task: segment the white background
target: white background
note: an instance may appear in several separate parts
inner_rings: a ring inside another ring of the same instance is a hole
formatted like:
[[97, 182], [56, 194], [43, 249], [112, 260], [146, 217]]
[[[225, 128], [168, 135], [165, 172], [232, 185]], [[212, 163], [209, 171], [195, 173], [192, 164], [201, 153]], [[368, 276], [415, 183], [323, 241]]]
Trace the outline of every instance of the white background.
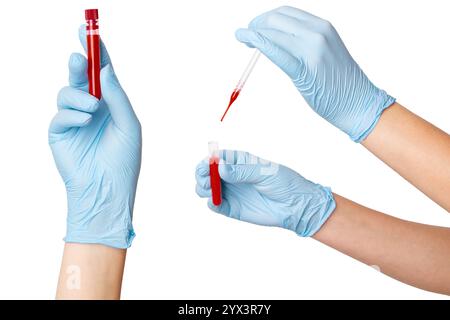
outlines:
[[450, 71], [448, 31], [450, 26], [448, 1], [324, 1], [229, 0], [225, 1], [4, 1], [0, 6], [1, 49], [0, 54], [1, 153], [0, 162], [0, 298], [53, 298], [62, 254], [66, 212], [65, 189], [56, 169], [47, 142], [47, 127], [56, 110], [56, 94], [67, 82], [67, 62], [71, 51], [81, 51], [77, 31], [84, 18], [84, 8], [100, 8], [101, 35], [107, 45], [118, 75], [131, 100], [143, 126], [144, 145], [143, 160], [136, 201], [134, 222], [137, 236], [128, 254], [123, 287], [123, 299], [163, 298], [289, 298], [446, 298], [398, 282], [311, 239], [303, 239], [286, 230], [260, 227], [225, 218], [209, 211], [204, 200], [197, 197], [194, 190], [194, 167], [207, 153], [207, 141], [216, 139], [222, 147], [244, 150], [291, 167], [312, 180], [332, 187], [333, 191], [372, 208], [406, 219], [424, 223], [450, 226], [450, 216], [372, 155], [319, 117], [308, 107], [287, 77], [264, 57], [258, 63], [244, 91], [222, 125], [219, 120], [234, 86], [253, 51], [234, 40], [234, 29], [245, 26], [256, 15], [284, 4], [300, 7], [332, 22], [356, 60], [374, 83], [396, 97], [398, 101], [449, 133], [448, 75]]

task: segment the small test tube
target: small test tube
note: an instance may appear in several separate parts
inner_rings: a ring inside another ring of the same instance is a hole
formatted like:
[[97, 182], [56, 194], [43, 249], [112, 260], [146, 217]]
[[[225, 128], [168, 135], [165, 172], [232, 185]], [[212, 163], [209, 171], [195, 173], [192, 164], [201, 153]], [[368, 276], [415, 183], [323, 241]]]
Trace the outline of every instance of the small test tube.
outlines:
[[86, 29], [87, 45], [88, 69], [89, 93], [99, 99], [101, 99], [100, 70], [101, 66], [99, 25], [98, 20], [99, 17], [97, 9], [85, 9]]
[[209, 155], [210, 182], [211, 186], [212, 198], [212, 202], [215, 206], [219, 206], [222, 202], [221, 185], [221, 180], [219, 172], [219, 152], [218, 143], [213, 141], [208, 143]]

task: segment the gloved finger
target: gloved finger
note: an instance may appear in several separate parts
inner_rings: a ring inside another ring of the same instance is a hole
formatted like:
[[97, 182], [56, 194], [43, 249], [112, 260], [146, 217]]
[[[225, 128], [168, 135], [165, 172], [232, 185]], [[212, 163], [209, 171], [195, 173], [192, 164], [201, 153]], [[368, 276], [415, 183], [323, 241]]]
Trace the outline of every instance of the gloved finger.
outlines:
[[285, 15], [290, 16], [299, 20], [308, 21], [313, 21], [318, 20], [316, 19], [323, 20], [322, 19], [310, 13], [300, 9], [293, 7], [287, 6], [283, 6], [274, 10], [274, 11]]
[[64, 109], [59, 111], [51, 121], [49, 129], [49, 133], [54, 134], [58, 134], [63, 133], [70, 129], [74, 127], [83, 127], [89, 124], [92, 119], [92, 115], [91, 114], [75, 110], [68, 109]]
[[107, 64], [101, 71], [100, 78], [101, 80], [102, 96], [108, 107], [113, 121], [118, 128], [124, 132], [132, 133], [140, 132], [140, 125], [129, 100], [125, 92], [122, 88], [117, 78], [111, 65]]
[[271, 12], [266, 14], [259, 16], [252, 20], [249, 25], [249, 29], [255, 30], [258, 29], [273, 29], [278, 30], [284, 32], [288, 34], [292, 34], [296, 35], [300, 32], [305, 29], [305, 22], [302, 22], [292, 17], [276, 12]]
[[290, 78], [294, 79], [298, 76], [299, 72], [298, 68], [302, 65], [294, 56], [290, 54], [285, 50], [281, 48], [272, 41], [262, 35], [258, 32], [248, 29], [238, 29], [235, 34], [237, 40], [246, 44], [251, 47], [257, 48], [274, 63], [284, 71]]
[[57, 99], [57, 105], [59, 109], [73, 109], [85, 112], [92, 113], [98, 109], [99, 105], [99, 100], [93, 96], [86, 92], [72, 87], [64, 87], [59, 91]]
[[274, 46], [279, 48], [286, 53], [294, 58], [298, 65], [299, 59], [297, 59], [303, 55], [303, 47], [301, 46], [302, 40], [308, 36], [307, 33], [312, 33], [312, 31], [304, 30], [303, 35], [296, 35], [285, 33], [285, 32], [273, 29], [257, 29], [253, 30], [262, 37], [268, 41], [270, 41]]
[[[100, 52], [101, 68], [102, 68], [109, 64], [112, 64], [110, 57], [104, 44], [102, 40], [100, 42]], [[79, 38], [82, 45], [85, 51], [86, 53], [87, 51], [87, 46], [86, 31], [86, 27], [85, 25], [81, 25], [79, 29]]]
[[224, 150], [221, 154], [222, 159], [219, 164], [219, 174], [222, 180], [229, 183], [259, 183], [264, 181], [267, 177], [264, 172], [265, 167], [261, 166], [261, 163], [267, 164], [267, 162], [247, 152]]
[[205, 189], [211, 188], [210, 179], [209, 173], [208, 176], [200, 176], [196, 175], [196, 183], [203, 188], [207, 188]]
[[209, 176], [209, 162], [208, 158], [206, 158], [201, 161], [200, 161], [196, 167], [195, 172], [196, 177], [204, 177]]
[[203, 159], [197, 166], [195, 171], [195, 175], [197, 186], [204, 189], [209, 189], [211, 188], [210, 181], [209, 168], [209, 164], [208, 159]]
[[209, 188], [205, 188], [201, 186], [198, 184], [196, 184], [196, 192], [199, 197], [204, 198], [208, 198], [212, 196], [211, 189]]
[[69, 70], [69, 85], [75, 88], [86, 89], [88, 84], [87, 69], [88, 63], [86, 58], [82, 54], [78, 53], [72, 53], [69, 59], [69, 64], [68, 62]]
[[229, 202], [225, 199], [223, 198], [221, 203], [219, 206], [215, 206], [212, 202], [212, 200], [210, 197], [208, 200], [208, 207], [213, 211], [217, 213], [219, 213], [228, 217], [230, 217], [231, 209]]
[[208, 159], [203, 159], [197, 166], [195, 170], [195, 175], [196, 183], [199, 185], [204, 188], [210, 188], [210, 183], [209, 166]]

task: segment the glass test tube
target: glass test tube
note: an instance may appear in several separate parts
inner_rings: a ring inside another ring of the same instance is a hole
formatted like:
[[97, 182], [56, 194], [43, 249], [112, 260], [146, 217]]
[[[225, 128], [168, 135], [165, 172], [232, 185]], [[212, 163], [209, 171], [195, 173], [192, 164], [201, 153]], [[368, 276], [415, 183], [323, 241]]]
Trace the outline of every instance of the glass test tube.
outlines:
[[89, 93], [99, 99], [101, 98], [100, 71], [101, 66], [99, 25], [98, 20], [98, 9], [85, 9], [86, 29], [87, 45], [88, 67]]
[[209, 156], [210, 181], [212, 194], [212, 201], [215, 206], [219, 206], [222, 202], [221, 186], [221, 182], [218, 165], [219, 165], [219, 150], [217, 142], [208, 142]]

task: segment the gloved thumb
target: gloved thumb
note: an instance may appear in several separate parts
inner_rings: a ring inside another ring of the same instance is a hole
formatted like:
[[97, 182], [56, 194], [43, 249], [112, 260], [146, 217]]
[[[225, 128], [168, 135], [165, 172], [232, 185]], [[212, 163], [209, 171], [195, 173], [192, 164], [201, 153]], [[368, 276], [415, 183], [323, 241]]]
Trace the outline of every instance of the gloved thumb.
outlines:
[[125, 132], [131, 132], [135, 129], [139, 129], [139, 122], [134, 112], [130, 102], [125, 92], [122, 88], [112, 67], [111, 64], [107, 64], [104, 68], [102, 68], [100, 77], [101, 81], [102, 97], [109, 109], [113, 121], [118, 128]]
[[236, 39], [251, 48], [255, 48], [256, 47], [255, 43], [259, 44], [259, 40], [256, 33], [248, 29], [241, 28], [236, 30], [235, 35]]
[[259, 50], [275, 64], [283, 70], [290, 78], [295, 79], [297, 75], [299, 62], [297, 59], [277, 44], [277, 37], [287, 37], [282, 32], [275, 30], [262, 30], [242, 29], [238, 29], [235, 33], [236, 39], [251, 48], [256, 48]]
[[223, 155], [221, 158], [219, 165], [219, 174], [222, 180], [228, 183], [259, 183], [264, 181], [268, 177], [266, 167], [267, 161], [261, 159], [247, 152], [237, 151], [223, 151]]
[[240, 183], [252, 183], [258, 180], [257, 173], [257, 169], [255, 165], [234, 165], [221, 163], [219, 166], [219, 174], [222, 180], [228, 183], [233, 183], [231, 184]]

